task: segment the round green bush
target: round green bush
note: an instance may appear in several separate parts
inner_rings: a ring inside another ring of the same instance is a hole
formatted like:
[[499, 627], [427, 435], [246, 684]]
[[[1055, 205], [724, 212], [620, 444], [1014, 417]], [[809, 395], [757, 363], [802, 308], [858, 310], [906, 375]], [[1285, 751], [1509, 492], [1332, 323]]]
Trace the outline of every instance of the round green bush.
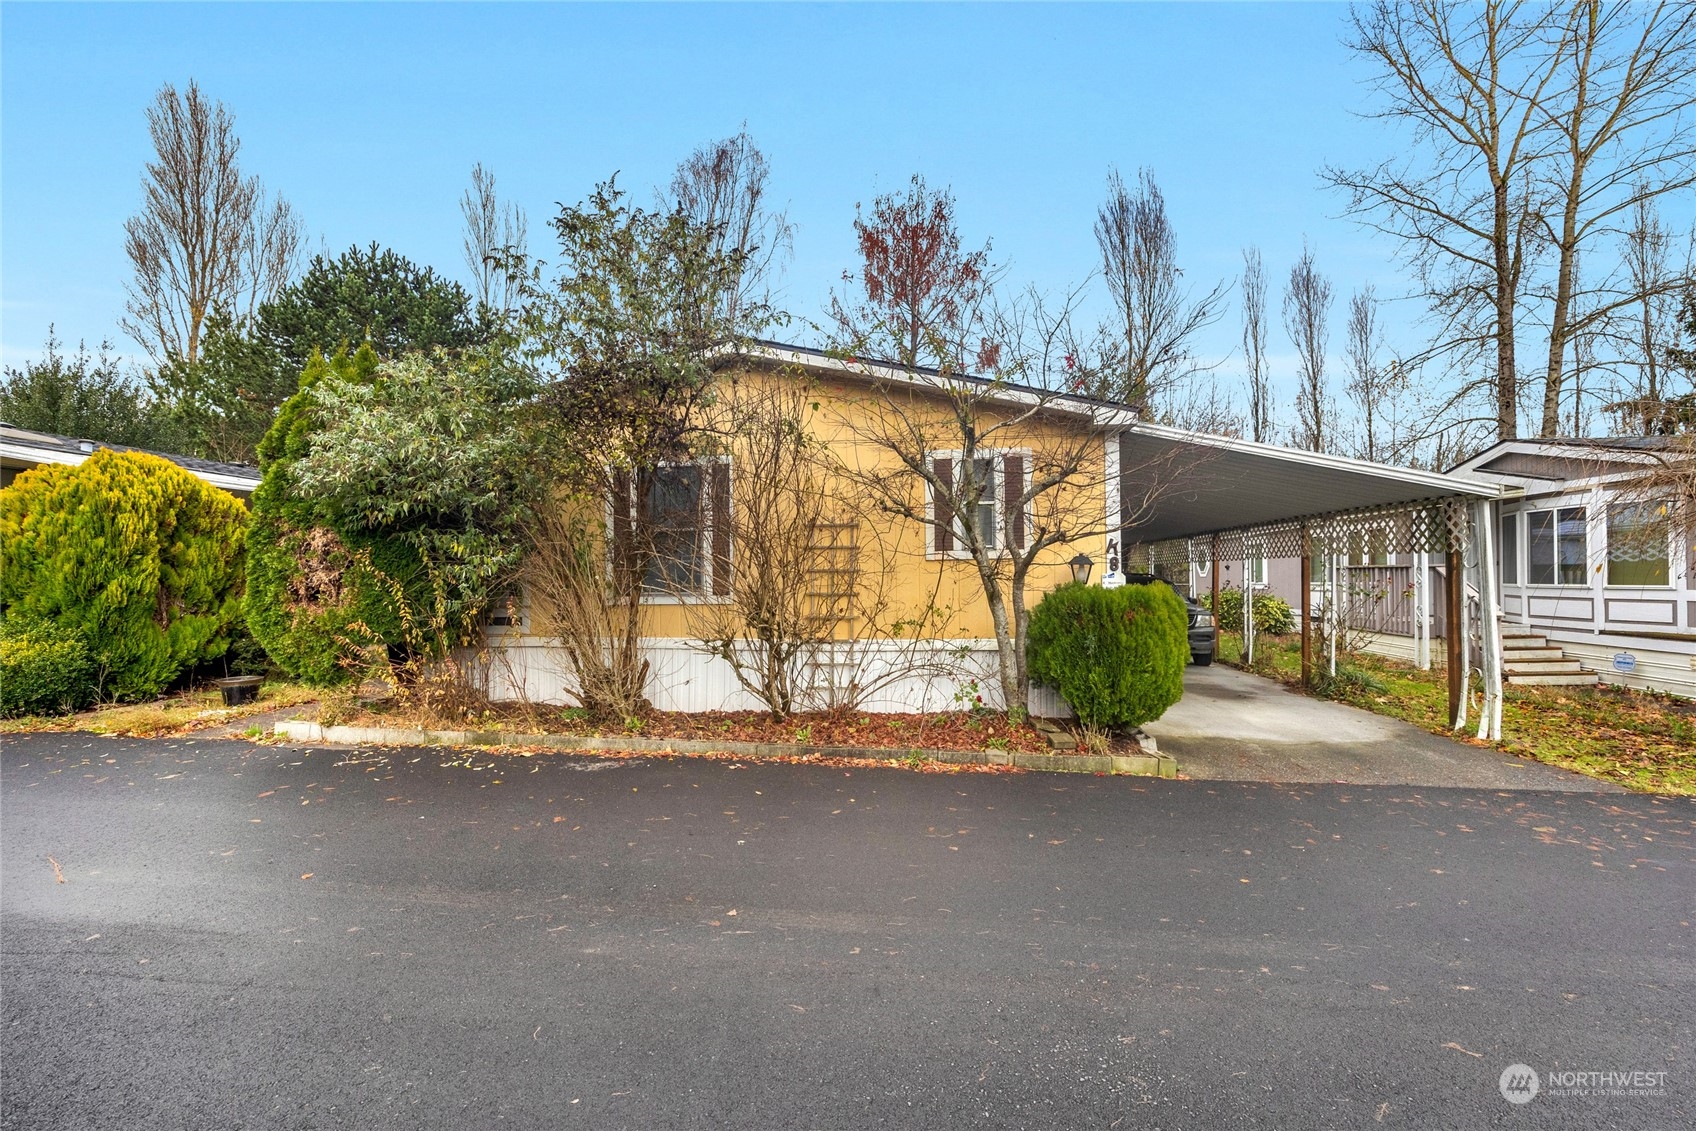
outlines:
[[[1253, 599], [1254, 628], [1257, 633], [1284, 635], [1295, 631], [1296, 626], [1293, 609], [1285, 600], [1269, 593], [1257, 592]], [[1240, 588], [1224, 587], [1220, 593], [1219, 608], [1217, 612], [1219, 627], [1227, 631], [1240, 631], [1242, 623], [1242, 592]], [[1199, 599], [1201, 604], [1211, 610], [1211, 593], [1203, 593]]]
[[95, 697], [97, 669], [87, 646], [77, 635], [50, 622], [0, 619], [0, 717], [64, 714], [86, 707]]
[[322, 381], [370, 382], [379, 362], [368, 345], [350, 356], [344, 350], [327, 359], [315, 354], [302, 374], [299, 391], [285, 403], [258, 449], [263, 477], [253, 499], [253, 519], [247, 542], [247, 582], [244, 609], [247, 628], [281, 670], [313, 686], [332, 686], [354, 677], [359, 651], [372, 645], [400, 645], [406, 636], [397, 589], [403, 597], [417, 584], [421, 566], [416, 552], [399, 540], [361, 531], [356, 517], [337, 514], [332, 507], [302, 494], [294, 472], [322, 425], [311, 390]]
[[1048, 594], [1031, 612], [1027, 636], [1027, 659], [1030, 678], [1057, 689], [1083, 723], [1101, 728], [1126, 729], [1157, 719], [1182, 696], [1184, 670], [1189, 657], [1187, 611], [1183, 600], [1166, 584], [1128, 585], [1112, 590], [1068, 582]]
[[79, 465], [44, 466], [24, 473], [0, 493], [0, 541], [7, 557], [0, 575], [0, 604], [9, 618], [51, 622], [82, 639], [103, 677], [102, 693], [120, 701], [156, 696], [185, 669], [222, 655], [240, 611], [247, 512], [237, 499], [156, 455], [101, 449]]

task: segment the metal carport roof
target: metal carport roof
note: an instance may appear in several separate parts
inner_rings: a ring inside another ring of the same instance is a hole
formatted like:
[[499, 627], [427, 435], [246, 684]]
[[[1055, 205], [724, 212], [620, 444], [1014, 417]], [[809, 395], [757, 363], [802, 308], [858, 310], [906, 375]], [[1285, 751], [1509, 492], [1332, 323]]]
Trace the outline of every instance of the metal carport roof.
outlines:
[[1146, 543], [1191, 537], [1327, 515], [1448, 499], [1493, 500], [1505, 493], [1499, 484], [1449, 474], [1399, 467], [1139, 422], [1121, 435], [1120, 463], [1126, 493], [1151, 500], [1126, 534]]

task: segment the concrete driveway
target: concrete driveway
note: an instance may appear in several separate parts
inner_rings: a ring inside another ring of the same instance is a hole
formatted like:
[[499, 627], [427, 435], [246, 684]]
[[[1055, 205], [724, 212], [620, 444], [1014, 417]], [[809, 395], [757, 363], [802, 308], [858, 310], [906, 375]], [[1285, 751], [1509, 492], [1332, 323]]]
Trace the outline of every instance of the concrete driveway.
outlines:
[[1550, 790], [1578, 792], [1622, 792], [1620, 786], [1425, 732], [1409, 724], [1339, 703], [1298, 695], [1272, 680], [1220, 665], [1186, 668], [1184, 698], [1161, 719], [1144, 728], [1157, 739], [1161, 751], [1176, 757], [1181, 775], [1199, 779]]

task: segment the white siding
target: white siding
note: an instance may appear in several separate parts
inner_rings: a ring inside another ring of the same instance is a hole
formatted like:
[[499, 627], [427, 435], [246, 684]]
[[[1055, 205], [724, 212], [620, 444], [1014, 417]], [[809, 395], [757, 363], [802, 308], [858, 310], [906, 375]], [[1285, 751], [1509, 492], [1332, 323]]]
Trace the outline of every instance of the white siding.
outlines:
[[[910, 641], [873, 642], [857, 645], [858, 656], [839, 649], [819, 661], [844, 678], [857, 669], [862, 683], [876, 686], [857, 709], [875, 713], [926, 712], [969, 708], [980, 695], [984, 706], [997, 710], [1002, 706], [995, 642], [983, 640], [934, 641], [916, 649]], [[650, 667], [646, 695], [656, 710], [688, 712], [758, 710], [763, 705], [740, 686], [730, 665], [720, 657], [706, 655], [682, 639], [650, 638], [643, 643]], [[490, 698], [496, 701], [524, 700], [535, 703], [568, 704], [574, 700], [562, 651], [540, 640], [516, 635], [492, 637], [483, 659]], [[1034, 713], [1061, 716], [1070, 713], [1054, 692], [1036, 688], [1030, 702]]]

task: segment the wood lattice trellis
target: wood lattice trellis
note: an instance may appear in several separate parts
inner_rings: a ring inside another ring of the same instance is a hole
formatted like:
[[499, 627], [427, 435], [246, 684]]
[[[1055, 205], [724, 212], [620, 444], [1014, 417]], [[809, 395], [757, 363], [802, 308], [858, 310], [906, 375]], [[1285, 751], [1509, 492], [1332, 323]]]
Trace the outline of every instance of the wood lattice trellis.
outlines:
[[1180, 575], [1192, 565], [1209, 566], [1217, 543], [1219, 559], [1227, 562], [1254, 559], [1302, 558], [1304, 552], [1337, 555], [1420, 552], [1438, 553], [1468, 545], [1471, 520], [1467, 503], [1454, 500], [1434, 500], [1324, 515], [1301, 521], [1288, 521], [1235, 529], [1212, 535], [1143, 544], [1128, 551], [1127, 560], [1145, 561], [1152, 572]]

